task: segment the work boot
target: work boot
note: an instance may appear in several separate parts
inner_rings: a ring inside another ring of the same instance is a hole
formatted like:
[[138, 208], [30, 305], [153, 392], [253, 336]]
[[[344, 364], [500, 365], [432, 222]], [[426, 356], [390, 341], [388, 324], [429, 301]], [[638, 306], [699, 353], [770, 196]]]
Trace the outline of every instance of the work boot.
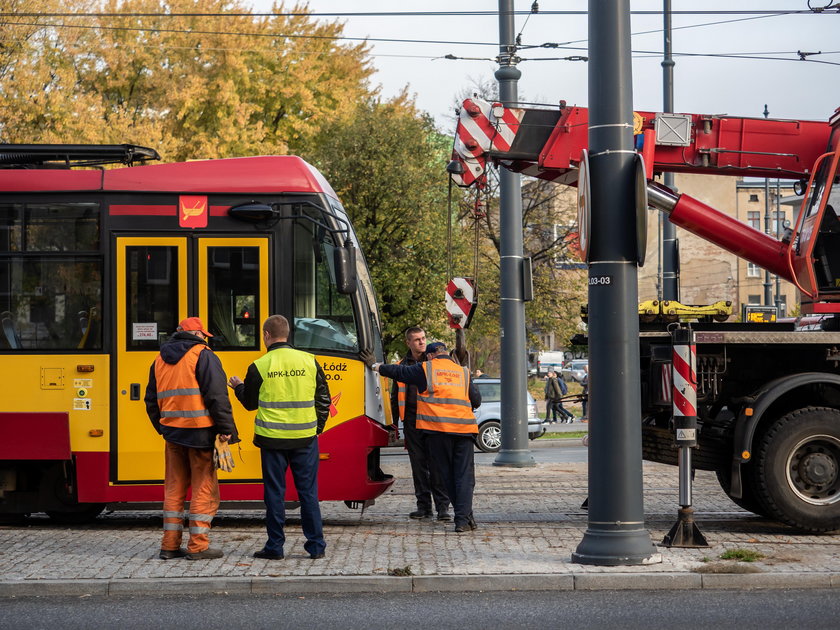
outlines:
[[159, 559], [166, 560], [185, 557], [187, 554], [186, 550], [182, 549], [168, 550], [161, 549], [158, 555]]
[[452, 517], [447, 510], [441, 510], [437, 515], [437, 520], [440, 521], [451, 521]]
[[431, 511], [417, 510], [410, 513], [409, 516], [411, 519], [420, 520], [429, 520], [433, 517]]
[[252, 554], [254, 558], [270, 560], [280, 560], [284, 559], [284, 553], [273, 553], [262, 549]]
[[185, 557], [189, 560], [198, 560], [215, 559], [223, 557], [223, 553], [220, 549], [209, 548], [209, 547], [199, 552], [187, 553]]

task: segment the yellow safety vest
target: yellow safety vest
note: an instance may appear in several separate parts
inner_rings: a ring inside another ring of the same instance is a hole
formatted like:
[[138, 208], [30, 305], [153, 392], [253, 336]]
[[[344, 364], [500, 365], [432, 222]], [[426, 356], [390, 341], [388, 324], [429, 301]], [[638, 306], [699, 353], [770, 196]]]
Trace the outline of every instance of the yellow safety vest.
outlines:
[[458, 365], [448, 358], [426, 360], [424, 367], [427, 383], [427, 391], [418, 394], [416, 428], [448, 433], [467, 434], [478, 434], [478, 428], [469, 397], [469, 388], [470, 378], [468, 369]]
[[315, 358], [312, 354], [289, 347], [282, 347], [269, 351], [253, 363], [263, 379], [259, 394], [259, 404], [255, 421], [255, 434], [268, 438], [279, 439], [295, 439], [315, 436], [317, 431], [317, 418], [314, 399], [316, 387], [317, 365]]

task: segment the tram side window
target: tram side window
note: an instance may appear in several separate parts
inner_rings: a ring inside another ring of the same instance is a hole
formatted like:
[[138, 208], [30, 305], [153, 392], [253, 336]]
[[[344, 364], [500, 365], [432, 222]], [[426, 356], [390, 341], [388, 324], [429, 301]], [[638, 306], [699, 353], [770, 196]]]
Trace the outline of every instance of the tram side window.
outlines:
[[261, 324], [259, 320], [259, 247], [208, 247], [207, 287], [208, 291], [209, 332], [214, 335], [213, 349], [259, 349]]
[[179, 284], [178, 273], [178, 248], [173, 246], [128, 246], [126, 250], [126, 277], [127, 350], [157, 350], [163, 340], [175, 331], [178, 324]]
[[102, 259], [99, 253], [99, 205], [94, 203], [53, 203], [21, 204], [0, 204], [0, 350], [101, 350]]
[[299, 348], [314, 350], [341, 350], [354, 352], [358, 350], [358, 332], [352, 303], [350, 296], [337, 293], [335, 285], [335, 271], [333, 267], [333, 255], [334, 243], [330, 234], [324, 233], [310, 223], [296, 222], [294, 244], [294, 345]]

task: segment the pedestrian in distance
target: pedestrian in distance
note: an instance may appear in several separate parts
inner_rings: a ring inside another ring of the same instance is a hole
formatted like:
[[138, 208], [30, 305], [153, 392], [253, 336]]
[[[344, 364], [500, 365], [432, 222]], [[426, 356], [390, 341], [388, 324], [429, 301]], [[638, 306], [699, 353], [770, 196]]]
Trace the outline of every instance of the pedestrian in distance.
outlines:
[[253, 554], [254, 558], [277, 560], [284, 559], [286, 474], [290, 467], [301, 507], [301, 523], [305, 539], [304, 548], [312, 560], [324, 558], [326, 546], [318, 497], [317, 477], [319, 460], [318, 436], [323, 432], [329, 413], [330, 393], [324, 372], [312, 354], [293, 348], [289, 342], [290, 328], [288, 320], [280, 315], [272, 315], [263, 324], [263, 338], [267, 352], [249, 366], [245, 380], [233, 375], [228, 381], [239, 401], [248, 411], [256, 410], [254, 444], [260, 449], [266, 511], [267, 540], [263, 548]]
[[[226, 376], [220, 361], [208, 345], [207, 339], [211, 337], [198, 317], [189, 317], [180, 322], [177, 330], [163, 346], [151, 367], [145, 397], [146, 410], [154, 428], [165, 439], [165, 467], [163, 517], [163, 534], [159, 558], [165, 560], [183, 557], [192, 560], [221, 558], [224, 552], [210, 547], [209, 532], [220, 503], [219, 483], [213, 460], [215, 437], [224, 442], [235, 443], [239, 441], [226, 386]], [[191, 487], [192, 495], [189, 505], [189, 541], [186, 549], [181, 548], [186, 496]]]
[[558, 378], [554, 370], [549, 370], [546, 377], [545, 391], [546, 409], [546, 417], [545, 422], [550, 423], [557, 423], [558, 413], [562, 422], [570, 421], [569, 418], [575, 418], [572, 414], [563, 408], [562, 403], [562, 396], [568, 393], [568, 388], [564, 381]]
[[561, 396], [555, 399], [555, 407], [557, 412], [561, 414], [562, 423], [573, 423], [575, 419], [575, 415], [565, 408], [563, 404], [563, 397], [568, 394], [568, 387], [561, 373], [554, 373], [560, 390]]
[[408, 366], [377, 363], [369, 351], [365, 350], [359, 355], [367, 366], [382, 375], [400, 382], [415, 385], [418, 390], [416, 427], [427, 434], [431, 465], [436, 468], [447, 489], [454, 511], [455, 532], [465, 532], [477, 529], [472, 508], [475, 481], [474, 458], [474, 438], [479, 431], [473, 410], [481, 404], [481, 396], [471, 380], [468, 368], [458, 365], [448, 353], [445, 344], [435, 341], [426, 347], [427, 361]]
[[583, 422], [588, 422], [588, 410], [589, 406], [588, 401], [588, 363], [583, 366], [584, 373], [583, 377], [581, 381], [582, 387], [582, 418], [581, 418]]
[[[409, 457], [417, 509], [409, 514], [411, 519], [430, 520], [433, 516], [433, 502], [438, 521], [448, 521], [452, 520], [449, 510], [450, 501], [445, 488], [436, 470], [430, 466], [427, 439], [427, 434], [416, 427], [418, 389], [416, 385], [394, 381], [391, 388], [391, 407], [394, 423], [402, 419], [405, 444]], [[405, 331], [405, 340], [409, 351], [398, 365], [409, 366], [424, 362], [426, 358], [426, 333], [421, 327], [411, 327]]]

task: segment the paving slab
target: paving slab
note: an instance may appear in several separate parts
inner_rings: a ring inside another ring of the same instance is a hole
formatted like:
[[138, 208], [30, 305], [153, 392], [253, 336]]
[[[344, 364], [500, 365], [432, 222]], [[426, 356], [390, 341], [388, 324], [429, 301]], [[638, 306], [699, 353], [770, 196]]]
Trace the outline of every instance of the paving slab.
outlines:
[[[363, 513], [339, 503], [322, 503], [327, 545], [325, 560], [311, 561], [304, 550], [299, 517], [290, 511], [284, 561], [265, 561], [251, 557], [265, 542], [263, 509], [221, 509], [211, 533], [212, 545], [225, 551], [224, 558], [202, 561], [158, 560], [161, 522], [160, 511], [120, 510], [104, 514], [88, 525], [70, 527], [53, 524], [45, 515], [34, 515], [21, 524], [0, 526], [0, 597], [43, 595], [129, 594], [145, 588], [150, 592], [193, 592], [196, 586], [216, 592], [363, 592], [454, 590], [545, 590], [737, 588], [810, 588], [840, 587], [840, 535], [808, 535], [743, 511], [722, 493], [713, 473], [697, 471], [693, 491], [696, 522], [710, 544], [704, 549], [665, 548], [661, 542], [676, 520], [678, 505], [678, 475], [675, 467], [645, 462], [643, 466], [645, 525], [661, 563], [610, 567], [575, 564], [570, 559], [587, 530], [588, 513], [580, 507], [588, 492], [586, 463], [541, 463], [529, 468], [498, 467], [488, 463], [478, 463], [474, 510], [479, 527], [474, 532], [456, 533], [451, 522], [420, 522], [407, 518], [415, 505], [408, 464], [400, 458], [383, 457], [383, 469], [398, 478], [392, 488]], [[736, 549], [755, 551], [760, 556], [753, 564], [720, 559], [724, 551]]]

